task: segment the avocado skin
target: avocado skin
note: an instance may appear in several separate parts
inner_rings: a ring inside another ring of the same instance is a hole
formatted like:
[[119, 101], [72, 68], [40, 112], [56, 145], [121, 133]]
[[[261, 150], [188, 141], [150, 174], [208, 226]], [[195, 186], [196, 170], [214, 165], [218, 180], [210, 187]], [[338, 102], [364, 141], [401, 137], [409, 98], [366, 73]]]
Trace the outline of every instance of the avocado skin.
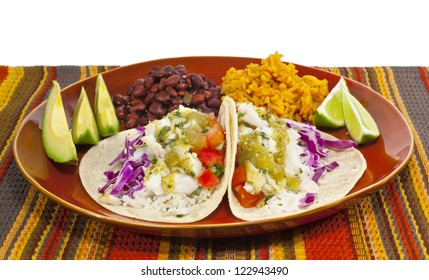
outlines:
[[53, 83], [48, 94], [48, 96], [42, 122], [42, 142], [47, 156], [55, 162], [77, 165], [77, 161], [78, 159], [76, 150], [68, 124], [62, 101], [60, 87], [57, 81], [53, 81]]

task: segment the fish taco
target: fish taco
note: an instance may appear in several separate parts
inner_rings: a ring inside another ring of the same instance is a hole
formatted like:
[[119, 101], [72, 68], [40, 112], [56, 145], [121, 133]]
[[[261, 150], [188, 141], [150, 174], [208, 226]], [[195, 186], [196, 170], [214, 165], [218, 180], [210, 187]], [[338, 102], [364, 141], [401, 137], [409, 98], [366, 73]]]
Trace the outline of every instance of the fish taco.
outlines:
[[362, 154], [357, 150], [354, 142], [347, 140], [340, 140], [328, 134], [318, 131], [314, 126], [280, 118], [273, 115], [265, 108], [255, 106], [251, 103], [243, 102], [237, 103], [228, 98], [231, 110], [231, 134], [235, 157], [231, 160], [234, 168], [232, 179], [228, 189], [228, 200], [233, 214], [242, 220], [253, 221], [283, 217], [320, 206], [344, 197], [354, 186], [366, 169], [366, 161]]
[[232, 153], [230, 127], [230, 103], [223, 102], [217, 118], [212, 114], [206, 114], [199, 111], [181, 106], [161, 119], [153, 121], [144, 127], [123, 131], [116, 135], [105, 139], [88, 151], [81, 160], [79, 172], [82, 184], [92, 198], [104, 207], [116, 213], [126, 216], [150, 221], [176, 223], [188, 223], [203, 219], [217, 208], [226, 192], [227, 186], [231, 179], [233, 168], [231, 163]]

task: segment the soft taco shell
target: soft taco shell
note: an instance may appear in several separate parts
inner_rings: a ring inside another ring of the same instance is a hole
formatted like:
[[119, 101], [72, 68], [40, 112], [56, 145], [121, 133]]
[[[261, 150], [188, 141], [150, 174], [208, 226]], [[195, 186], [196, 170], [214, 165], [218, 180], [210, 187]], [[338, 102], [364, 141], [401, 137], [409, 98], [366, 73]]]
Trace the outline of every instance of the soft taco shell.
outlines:
[[[284, 218], [297, 213], [307, 211], [327, 204], [342, 198], [352, 189], [363, 174], [367, 166], [366, 161], [361, 152], [353, 148], [345, 150], [340, 150], [330, 149], [328, 162], [337, 161], [340, 166], [330, 172], [326, 172], [320, 179], [318, 183], [319, 191], [315, 202], [304, 208], [298, 208], [293, 211], [287, 211], [279, 213], [270, 213], [260, 207], [245, 208], [241, 206], [236, 196], [230, 183], [228, 186], [228, 198], [230, 207], [233, 214], [238, 218], [248, 221], [256, 221], [275, 218]], [[234, 100], [226, 100], [229, 104], [231, 118], [230, 122], [233, 152], [233, 158], [231, 162], [233, 166], [235, 163], [235, 158], [238, 141], [238, 117], [236, 111], [236, 106]], [[320, 132], [323, 138], [333, 140], [338, 139], [326, 133]]]
[[215, 189], [209, 199], [204, 202], [193, 207], [190, 213], [181, 217], [177, 217], [174, 215], [165, 215], [155, 209], [143, 208], [139, 208], [128, 206], [116, 206], [100, 202], [98, 189], [106, 183], [106, 179], [103, 172], [112, 168], [107, 165], [124, 149], [124, 141], [126, 137], [136, 135], [137, 131], [134, 129], [121, 132], [116, 135], [100, 141], [98, 145], [92, 147], [83, 157], [80, 163], [79, 172], [82, 184], [87, 192], [97, 203], [115, 213], [129, 217], [151, 221], [173, 223], [188, 223], [200, 220], [208, 216], [217, 208], [226, 192], [227, 186], [231, 179], [233, 168], [233, 164], [231, 164], [232, 154], [230, 126], [230, 113], [229, 103], [224, 102], [220, 108], [218, 119], [225, 132], [225, 143], [226, 147], [225, 156], [225, 168], [224, 175], [220, 183]]

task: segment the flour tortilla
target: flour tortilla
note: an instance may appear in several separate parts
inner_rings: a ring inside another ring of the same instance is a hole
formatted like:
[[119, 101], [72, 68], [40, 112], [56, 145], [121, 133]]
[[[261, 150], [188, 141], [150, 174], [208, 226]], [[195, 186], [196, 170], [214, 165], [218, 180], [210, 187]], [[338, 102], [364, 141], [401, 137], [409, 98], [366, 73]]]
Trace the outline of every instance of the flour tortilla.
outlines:
[[[304, 208], [297, 208], [290, 211], [286, 211], [278, 213], [271, 213], [260, 207], [245, 208], [241, 206], [233, 190], [231, 183], [228, 186], [228, 195], [229, 205], [234, 215], [238, 218], [248, 221], [258, 221], [275, 218], [284, 218], [300, 212], [308, 211], [315, 208], [331, 203], [344, 197], [352, 189], [363, 174], [367, 166], [365, 159], [361, 152], [354, 148], [342, 150], [329, 149], [329, 157], [326, 164], [334, 161], [338, 162], [339, 166], [333, 170], [324, 174], [318, 182], [319, 192], [314, 203]], [[234, 101], [228, 100], [231, 111], [230, 123], [232, 140], [233, 154], [236, 155], [238, 140], [238, 117], [236, 111], [236, 105]], [[336, 140], [338, 139], [324, 132], [320, 132], [323, 138], [331, 140]], [[235, 162], [235, 156], [231, 161], [233, 166]]]
[[104, 185], [107, 181], [103, 172], [112, 168], [107, 165], [124, 149], [124, 141], [126, 137], [137, 135], [137, 131], [134, 129], [121, 132], [116, 135], [100, 141], [98, 145], [94, 146], [85, 154], [80, 163], [79, 171], [81, 180], [84, 187], [88, 194], [98, 203], [102, 206], [118, 214], [130, 217], [149, 221], [173, 223], [191, 223], [203, 219], [212, 213], [218, 206], [221, 202], [226, 192], [228, 184], [231, 180], [233, 169], [231, 162], [233, 151], [231, 144], [230, 113], [229, 102], [223, 102], [220, 108], [218, 119], [225, 132], [225, 143], [226, 147], [225, 156], [225, 168], [224, 175], [220, 183], [215, 189], [208, 200], [195, 206], [189, 214], [178, 217], [175, 215], [166, 215], [155, 209], [143, 208], [138, 208], [130, 206], [116, 206], [100, 202], [98, 189]]

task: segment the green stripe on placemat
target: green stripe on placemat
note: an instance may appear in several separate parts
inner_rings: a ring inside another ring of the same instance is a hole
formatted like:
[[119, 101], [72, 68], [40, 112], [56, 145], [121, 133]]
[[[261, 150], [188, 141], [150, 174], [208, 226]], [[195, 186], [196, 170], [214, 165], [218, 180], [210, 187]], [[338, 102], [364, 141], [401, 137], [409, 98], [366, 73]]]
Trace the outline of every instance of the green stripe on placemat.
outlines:
[[429, 163], [428, 159], [429, 147], [429, 115], [427, 111], [429, 107], [429, 67], [341, 67], [324, 69], [351, 78], [372, 88], [381, 94], [399, 109], [411, 127], [416, 147], [409, 162], [402, 171], [377, 192], [359, 201], [340, 212], [322, 220], [313, 223], [279, 232], [262, 235], [218, 240], [204, 239], [172, 238], [146, 235], [121, 229], [80, 216], [50, 200], [30, 185], [21, 174], [13, 158], [11, 145], [17, 129], [25, 116], [46, 98], [46, 94], [53, 80], [57, 80], [62, 87], [111, 68], [106, 66], [10, 67], [0, 65], [0, 118], [2, 125], [0, 132], [0, 210], [0, 259], [429, 259], [429, 203], [428, 186]]

